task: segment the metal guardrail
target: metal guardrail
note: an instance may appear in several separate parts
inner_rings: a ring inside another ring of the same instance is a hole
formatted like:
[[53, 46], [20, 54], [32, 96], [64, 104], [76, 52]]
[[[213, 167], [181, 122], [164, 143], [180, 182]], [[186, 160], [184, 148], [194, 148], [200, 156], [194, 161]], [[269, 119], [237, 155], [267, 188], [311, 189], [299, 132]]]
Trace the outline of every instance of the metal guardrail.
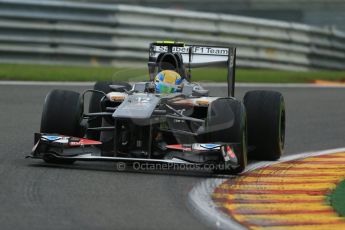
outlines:
[[188, 11], [181, 11], [122, 5], [114, 5], [75, 3], [63, 1], [13, 0], [0, 0], [0, 62], [21, 63], [36, 63], [82, 65], [122, 65], [126, 63], [142, 63], [147, 60], [148, 42], [164, 39], [184, 41], [189, 43], [213, 45], [238, 46], [238, 65], [244, 67], [264, 68], [294, 70], [315, 70], [320, 69], [345, 70], [345, 33], [329, 28], [320, 28], [299, 24], [220, 14], [203, 13]]
[[211, 0], [156, 0], [69, 0], [67, 1], [79, 2], [83, 2], [115, 4], [122, 4], [148, 6], [154, 7], [176, 9], [186, 9], [198, 11], [232, 14], [253, 17], [280, 20], [290, 22], [295, 22], [319, 26], [331, 26], [341, 30], [345, 31], [345, 16], [344, 12], [345, 8], [345, 0]]

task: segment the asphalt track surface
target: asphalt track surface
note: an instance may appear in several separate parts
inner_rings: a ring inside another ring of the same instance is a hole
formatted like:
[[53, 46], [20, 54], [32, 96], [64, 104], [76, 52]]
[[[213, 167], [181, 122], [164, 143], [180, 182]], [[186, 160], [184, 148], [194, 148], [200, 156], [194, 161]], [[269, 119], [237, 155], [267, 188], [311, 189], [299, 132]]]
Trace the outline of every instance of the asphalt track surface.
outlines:
[[[38, 161], [23, 159], [31, 150], [33, 143], [33, 133], [39, 131], [40, 118], [45, 95], [53, 88], [63, 88], [81, 91], [87, 87], [51, 86], [12, 86], [0, 85], [0, 117], [1, 121], [0, 136], [0, 226], [1, 230], [12, 229], [199, 229], [197, 230], [213, 228], [204, 224], [188, 205], [187, 196], [192, 187], [209, 176], [203, 173], [180, 173], [121, 171], [117, 171], [114, 164], [98, 163], [77, 163], [72, 166], [61, 167], [44, 164]], [[286, 98], [287, 117], [286, 149], [287, 155], [305, 151], [319, 150], [344, 146], [345, 128], [345, 89], [309, 88], [279, 88]], [[243, 97], [245, 92], [255, 88], [238, 88], [237, 97]], [[212, 89], [215, 95], [225, 94], [225, 88]]]

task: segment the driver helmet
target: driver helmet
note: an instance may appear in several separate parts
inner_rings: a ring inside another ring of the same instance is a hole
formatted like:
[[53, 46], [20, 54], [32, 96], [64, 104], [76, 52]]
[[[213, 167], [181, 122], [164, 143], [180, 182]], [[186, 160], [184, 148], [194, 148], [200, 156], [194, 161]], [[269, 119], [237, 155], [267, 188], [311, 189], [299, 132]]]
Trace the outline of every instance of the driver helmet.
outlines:
[[178, 89], [182, 82], [182, 78], [177, 72], [170, 70], [163, 70], [156, 75], [155, 80], [155, 89], [157, 93], [164, 93], [162, 94], [168, 93], [172, 93], [177, 92]]

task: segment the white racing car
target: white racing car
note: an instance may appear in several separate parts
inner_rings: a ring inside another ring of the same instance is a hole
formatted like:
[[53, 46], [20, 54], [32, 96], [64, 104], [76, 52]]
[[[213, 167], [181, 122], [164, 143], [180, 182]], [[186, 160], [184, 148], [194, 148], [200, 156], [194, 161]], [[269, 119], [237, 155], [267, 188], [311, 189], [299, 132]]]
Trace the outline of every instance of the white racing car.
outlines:
[[[41, 123], [41, 133], [35, 133], [35, 145], [30, 157], [42, 159], [49, 163], [72, 163], [76, 161], [102, 161], [123, 162], [129, 164], [135, 163], [166, 164], [171, 166], [186, 165], [211, 169], [216, 173], [233, 174], [242, 172], [246, 166], [248, 156], [258, 159], [275, 160], [283, 154], [285, 127], [285, 109], [283, 96], [279, 92], [267, 91], [250, 91], [245, 96], [243, 102], [234, 97], [235, 81], [236, 49], [232, 48], [195, 45], [187, 45], [176, 42], [156, 42], [150, 44], [148, 65], [150, 76], [150, 81], [136, 83], [132, 86], [122, 82], [97, 82], [93, 88], [81, 94], [66, 90], [53, 90], [47, 96], [44, 104]], [[208, 91], [195, 83], [191, 83], [191, 69], [206, 66], [227, 66], [228, 97], [210, 96]], [[83, 111], [84, 105], [84, 96], [88, 93], [92, 94], [88, 112]]]

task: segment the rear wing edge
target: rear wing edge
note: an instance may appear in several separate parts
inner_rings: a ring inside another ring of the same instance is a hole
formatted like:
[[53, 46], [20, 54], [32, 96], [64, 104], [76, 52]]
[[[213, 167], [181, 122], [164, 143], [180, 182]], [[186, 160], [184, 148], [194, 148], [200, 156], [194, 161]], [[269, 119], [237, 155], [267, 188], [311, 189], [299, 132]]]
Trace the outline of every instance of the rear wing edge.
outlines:
[[234, 97], [235, 90], [236, 70], [236, 48], [229, 48], [228, 68], [227, 84], [228, 86], [228, 97]]

